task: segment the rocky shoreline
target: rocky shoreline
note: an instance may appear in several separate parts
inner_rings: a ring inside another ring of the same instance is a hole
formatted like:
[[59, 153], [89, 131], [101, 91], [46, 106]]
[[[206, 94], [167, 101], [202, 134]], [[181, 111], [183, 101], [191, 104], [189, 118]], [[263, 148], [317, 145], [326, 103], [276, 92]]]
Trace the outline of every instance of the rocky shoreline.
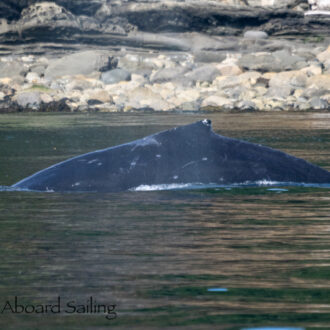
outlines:
[[[108, 9], [112, 12], [111, 19], [105, 19], [106, 7], [98, 8], [99, 23], [87, 16], [77, 15], [55, 3], [38, 3], [23, 9], [18, 19], [0, 24], [0, 112], [41, 111], [98, 111], [103, 112], [132, 111], [289, 111], [330, 110], [330, 59], [329, 14], [306, 15], [304, 1], [289, 2], [295, 4], [295, 8], [260, 9], [252, 16], [251, 8], [240, 6], [238, 11], [231, 11], [210, 2], [198, 14], [195, 2], [185, 3], [173, 2], [161, 5], [157, 0], [149, 4], [129, 2], [125, 5]], [[177, 15], [167, 16], [167, 21], [161, 20], [165, 5], [167, 13], [178, 11]], [[158, 20], [156, 31], [150, 28], [153, 20]], [[195, 16], [183, 20], [186, 14], [193, 12]], [[222, 16], [210, 16], [210, 9]], [[201, 24], [202, 17], [211, 21]], [[100, 24], [101, 16], [106, 23]]]

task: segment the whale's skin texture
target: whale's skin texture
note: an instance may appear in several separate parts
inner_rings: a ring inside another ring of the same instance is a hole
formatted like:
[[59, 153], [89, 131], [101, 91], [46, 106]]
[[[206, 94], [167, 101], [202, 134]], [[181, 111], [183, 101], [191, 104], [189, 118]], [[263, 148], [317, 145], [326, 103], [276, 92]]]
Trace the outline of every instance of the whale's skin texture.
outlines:
[[266, 180], [277, 182], [325, 184], [330, 183], [330, 172], [303, 160], [271, 148], [219, 135], [212, 131], [211, 121], [206, 120], [160, 132], [132, 142], [117, 146], [80, 155], [49, 167], [30, 176], [13, 185], [12, 187], [38, 191], [70, 192], [75, 191], [115, 192], [131, 190], [143, 185], [186, 184], [211, 184], [220, 185], [250, 183]]

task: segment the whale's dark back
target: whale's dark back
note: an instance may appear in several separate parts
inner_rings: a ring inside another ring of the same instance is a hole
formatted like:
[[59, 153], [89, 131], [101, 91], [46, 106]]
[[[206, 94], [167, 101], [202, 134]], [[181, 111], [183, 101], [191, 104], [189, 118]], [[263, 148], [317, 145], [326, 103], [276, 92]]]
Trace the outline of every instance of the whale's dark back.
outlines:
[[211, 184], [226, 184], [262, 181], [262, 180], [282, 182], [311, 183], [330, 183], [330, 173], [327, 171], [305, 161], [276, 150], [266, 147], [218, 135], [211, 130], [211, 121], [205, 120], [196, 123], [171, 129], [119, 146], [93, 152], [72, 158], [41, 171], [17, 183], [14, 187], [43, 191], [47, 190], [60, 191], [107, 191], [111, 192], [128, 190], [143, 185], [194, 183]]

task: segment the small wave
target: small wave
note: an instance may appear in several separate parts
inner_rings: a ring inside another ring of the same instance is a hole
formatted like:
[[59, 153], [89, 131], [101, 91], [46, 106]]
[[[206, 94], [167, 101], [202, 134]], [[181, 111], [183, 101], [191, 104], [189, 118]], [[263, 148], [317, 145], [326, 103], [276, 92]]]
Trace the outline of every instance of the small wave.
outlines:
[[260, 186], [266, 186], [279, 184], [279, 182], [268, 180], [264, 179], [262, 180], [256, 181], [256, 184]]
[[21, 188], [10, 186], [0, 186], [0, 192], [31, 192], [34, 190], [30, 190], [25, 188]]
[[0, 186], [0, 192], [3, 191], [17, 191], [17, 188], [14, 188], [10, 186]]
[[[143, 184], [128, 190], [133, 191], [140, 191], [144, 192], [151, 191], [181, 190], [206, 189], [221, 189], [230, 190], [235, 188], [272, 187], [266, 190], [270, 191], [285, 192], [289, 190], [278, 187], [291, 187], [314, 188], [330, 188], [330, 184], [317, 184], [307, 183], [285, 182], [279, 182], [267, 180], [258, 180], [260, 181], [253, 182], [247, 181], [242, 183], [226, 184], [221, 184], [221, 185], [212, 183], [208, 184], [196, 183], [179, 183], [161, 184], [147, 185]], [[0, 186], [0, 192], [44, 192], [51, 193], [56, 192], [52, 189], [46, 189], [45, 191], [41, 191], [33, 190], [25, 188], [20, 188], [13, 186]]]
[[156, 185], [141, 185], [137, 187], [130, 189], [132, 191], [148, 191], [167, 190], [186, 189], [188, 189], [192, 187], [192, 185], [190, 184], [160, 184]]
[[[260, 180], [255, 182], [249, 181], [238, 183], [222, 185], [210, 183], [211, 184], [193, 183], [178, 183], [166, 184], [144, 185], [140, 185], [134, 188], [131, 188], [130, 191], [151, 191], [174, 190], [181, 190], [202, 189], [206, 189], [221, 188], [227, 190], [234, 188], [263, 187], [284, 187], [290, 186], [308, 188], [330, 188], [330, 184], [317, 184], [307, 183], [285, 182], [281, 182], [266, 180]], [[282, 192], [289, 191], [286, 189], [276, 188], [266, 189], [272, 191]]]

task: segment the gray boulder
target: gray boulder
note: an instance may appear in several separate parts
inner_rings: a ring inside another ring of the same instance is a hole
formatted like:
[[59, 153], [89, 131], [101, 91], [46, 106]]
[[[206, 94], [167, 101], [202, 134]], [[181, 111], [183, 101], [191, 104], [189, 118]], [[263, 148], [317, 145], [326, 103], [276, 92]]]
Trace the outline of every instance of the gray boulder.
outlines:
[[27, 70], [22, 64], [15, 61], [11, 62], [0, 62], [0, 78], [8, 77], [10, 78], [22, 75], [23, 76]]
[[292, 55], [289, 51], [285, 50], [280, 50], [282, 51], [277, 51], [271, 54], [260, 55], [252, 54], [248, 54], [241, 57], [238, 62], [239, 65], [242, 69], [247, 70], [266, 72], [279, 72], [287, 70], [294, 70], [299, 69], [307, 65], [305, 59], [301, 57], [296, 55]]
[[117, 83], [121, 81], [127, 81], [131, 80], [131, 73], [124, 69], [120, 68], [118, 68], [102, 73], [101, 77], [101, 81], [102, 81], [106, 84], [113, 84]]
[[194, 55], [195, 62], [208, 63], [213, 63], [211, 62], [219, 63], [226, 59], [226, 51], [213, 51], [199, 50], [201, 51], [196, 51], [193, 53]]
[[42, 64], [38, 64], [33, 66], [30, 68], [30, 71], [32, 71], [36, 73], [40, 76], [44, 75], [45, 71], [47, 66]]
[[24, 108], [28, 107], [34, 109], [38, 109], [40, 105], [41, 101], [40, 95], [39, 92], [22, 92], [24, 93], [20, 93], [16, 98], [16, 101], [18, 105]]
[[77, 74], [87, 75], [92, 73], [96, 71], [105, 71], [111, 69], [112, 58], [109, 56], [108, 52], [99, 50], [89, 50], [67, 55], [59, 59], [56, 59], [50, 62], [45, 72], [45, 78], [50, 79], [56, 78], [67, 75], [79, 75]]
[[185, 77], [195, 82], [198, 81], [203, 81], [212, 82], [219, 74], [220, 76], [220, 72], [215, 66], [211, 65], [204, 65], [202, 66], [197, 68], [186, 74], [185, 73]]
[[285, 86], [281, 87], [270, 87], [267, 92], [266, 95], [267, 97], [271, 97], [277, 99], [285, 99], [292, 94], [293, 90], [293, 88], [288, 86]]
[[326, 100], [324, 100], [319, 97], [316, 96], [312, 98], [309, 103], [310, 103], [311, 107], [316, 110], [324, 110], [328, 108], [328, 105]]
[[187, 68], [183, 67], [173, 67], [171, 68], [167, 68], [161, 69], [154, 74], [152, 76], [151, 74], [150, 81], [153, 83], [161, 83], [165, 82], [170, 81], [185, 73], [187, 70]]
[[281, 50], [273, 53], [274, 58], [275, 56], [276, 61], [278, 61], [283, 64], [282, 65], [283, 70], [290, 70], [300, 69], [307, 65], [305, 58], [302, 57], [291, 53], [287, 50]]
[[266, 39], [268, 38], [268, 34], [266, 32], [262, 31], [249, 30], [244, 33], [244, 38], [251, 39]]

